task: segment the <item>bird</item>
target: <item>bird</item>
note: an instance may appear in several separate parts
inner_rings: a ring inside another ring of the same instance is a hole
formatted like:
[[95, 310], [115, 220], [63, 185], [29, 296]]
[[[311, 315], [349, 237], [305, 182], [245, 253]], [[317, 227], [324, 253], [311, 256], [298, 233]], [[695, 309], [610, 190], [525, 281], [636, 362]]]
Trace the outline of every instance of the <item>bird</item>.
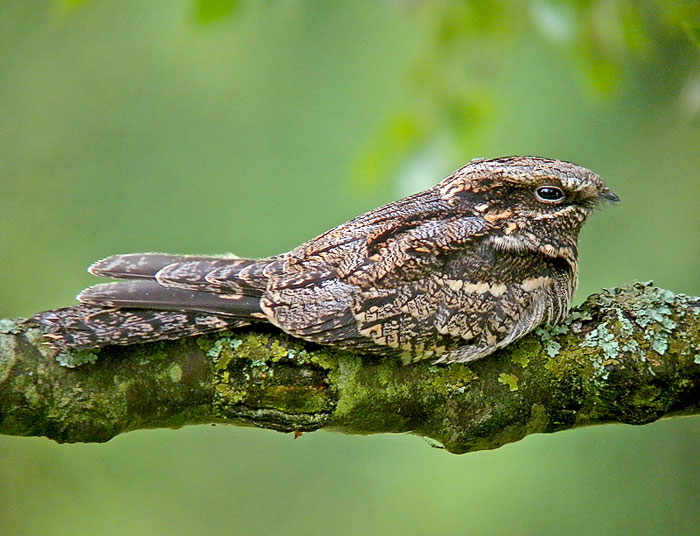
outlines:
[[568, 162], [533, 156], [511, 156], [473, 160], [429, 189], [365, 213], [306, 242], [288, 252], [257, 260], [232, 256], [200, 256], [147, 253], [116, 255], [97, 261], [88, 269], [93, 275], [120, 280], [89, 287], [76, 296], [80, 304], [35, 315], [32, 320], [41, 325], [50, 344], [62, 350], [86, 349], [178, 338], [231, 329], [266, 321], [296, 338], [366, 354], [398, 356], [405, 364], [426, 360], [444, 364], [470, 362], [488, 356], [544, 324], [561, 322], [566, 316], [578, 281], [578, 234], [592, 211], [603, 203], [620, 200], [593, 171]]

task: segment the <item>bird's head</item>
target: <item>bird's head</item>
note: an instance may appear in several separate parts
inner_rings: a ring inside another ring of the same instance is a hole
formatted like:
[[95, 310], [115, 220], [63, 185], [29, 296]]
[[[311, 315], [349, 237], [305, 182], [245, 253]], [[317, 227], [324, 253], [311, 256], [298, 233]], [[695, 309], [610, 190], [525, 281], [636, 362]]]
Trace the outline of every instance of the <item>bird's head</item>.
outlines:
[[437, 185], [440, 196], [458, 211], [484, 218], [499, 232], [491, 239], [497, 248], [513, 250], [536, 250], [549, 256], [563, 258], [572, 263], [576, 262], [578, 233], [593, 209], [605, 201], [619, 202], [619, 197], [605, 185], [599, 176], [585, 168], [566, 162], [536, 157], [504, 157], [504, 158], [474, 160]]

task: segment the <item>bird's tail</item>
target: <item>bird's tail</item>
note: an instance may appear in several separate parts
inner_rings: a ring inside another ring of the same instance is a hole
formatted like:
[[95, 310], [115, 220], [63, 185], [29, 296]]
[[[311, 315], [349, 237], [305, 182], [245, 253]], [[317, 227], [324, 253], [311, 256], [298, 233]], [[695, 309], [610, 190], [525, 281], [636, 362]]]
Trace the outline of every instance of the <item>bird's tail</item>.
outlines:
[[154, 253], [116, 255], [97, 262], [88, 270], [95, 275], [120, 279], [124, 281], [96, 285], [81, 292], [77, 297], [83, 304], [36, 314], [31, 320], [42, 326], [50, 343], [61, 349], [84, 349], [116, 344], [123, 345], [178, 338], [238, 327], [266, 319], [259, 305], [267, 281], [263, 273], [267, 262], [227, 257], [206, 257], [182, 256]]
[[200, 312], [110, 308], [85, 304], [80, 304], [64, 308], [37, 313], [29, 321], [41, 327], [49, 344], [61, 350], [97, 348], [113, 344], [125, 345], [180, 338], [240, 327], [250, 324], [248, 321], [232, 317]]

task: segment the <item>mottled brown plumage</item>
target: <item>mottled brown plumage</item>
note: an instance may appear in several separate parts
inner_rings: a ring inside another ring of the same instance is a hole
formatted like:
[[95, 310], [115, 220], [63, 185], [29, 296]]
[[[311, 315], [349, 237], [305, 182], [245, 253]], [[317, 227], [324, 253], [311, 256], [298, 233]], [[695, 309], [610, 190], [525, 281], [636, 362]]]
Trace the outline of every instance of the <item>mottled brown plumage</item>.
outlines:
[[92, 274], [126, 280], [94, 286], [78, 295], [82, 305], [39, 314], [33, 319], [46, 327], [51, 343], [60, 348], [85, 348], [180, 337], [235, 327], [264, 320], [295, 336], [319, 343], [381, 354], [396, 353], [406, 362], [428, 359], [445, 363], [477, 360], [506, 345], [544, 323], [557, 323], [565, 317], [577, 282], [577, 240], [580, 229], [591, 211], [601, 200], [618, 200], [595, 173], [570, 163], [534, 157], [511, 157], [488, 160], [474, 160], [430, 189], [366, 213], [284, 254], [258, 260], [223, 257], [182, 256], [150, 253], [113, 256], [93, 264]]

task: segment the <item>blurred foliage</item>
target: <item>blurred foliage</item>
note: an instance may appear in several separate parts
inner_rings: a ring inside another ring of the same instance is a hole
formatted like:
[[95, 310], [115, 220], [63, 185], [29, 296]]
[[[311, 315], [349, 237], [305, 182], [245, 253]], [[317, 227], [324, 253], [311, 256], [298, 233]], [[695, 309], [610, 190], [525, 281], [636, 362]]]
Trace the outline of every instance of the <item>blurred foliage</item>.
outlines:
[[398, 169], [408, 156], [440, 139], [442, 147], [454, 154], [460, 154], [479, 137], [489, 134], [488, 122], [498, 115], [498, 100], [491, 90], [498, 82], [503, 66], [508, 65], [513, 45], [530, 32], [548, 41], [552, 48], [579, 66], [580, 78], [592, 99], [610, 97], [619, 86], [619, 80], [631, 56], [646, 57], [656, 53], [653, 43], [666, 39], [677, 39], [684, 31], [691, 37], [697, 33], [697, 25], [700, 20], [700, 2], [655, 0], [487, 0], [483, 1], [417, 0], [406, 4], [415, 17], [430, 21], [429, 40], [409, 76], [410, 94], [399, 108], [390, 113], [365, 152], [359, 157], [354, 170], [358, 184], [367, 184]]
[[700, 24], [696, 24], [688, 22], [684, 24], [684, 28], [685, 28], [689, 36], [700, 49]]
[[93, 0], [53, 0], [55, 8], [60, 12], [67, 13], [86, 4]]
[[[456, 155], [477, 138], [488, 134], [488, 122], [498, 110], [498, 102], [490, 90], [498, 80], [501, 65], [506, 64], [514, 42], [518, 41], [524, 32], [534, 32], [549, 42], [552, 47], [579, 67], [581, 82], [589, 89], [589, 98], [606, 98], [615, 92], [629, 56], [645, 57], [655, 53], [653, 43], [661, 39], [676, 38], [683, 32], [700, 48], [700, 2], [689, 0], [479, 0], [408, 0], [402, 4], [414, 17], [429, 21], [427, 33], [431, 37], [408, 76], [409, 91], [401, 105], [386, 114], [373, 139], [352, 165], [355, 187], [364, 187], [377, 183], [377, 177], [391, 178], [412, 154], [438, 143], [442, 151]], [[198, 23], [207, 24], [235, 15], [245, 0], [193, 0], [193, 16]], [[92, 0], [54, 0], [64, 9], [77, 7]]]
[[[283, 251], [355, 215], [432, 184], [471, 158], [516, 154], [536, 154], [574, 161], [600, 173], [623, 201], [594, 215], [582, 233], [579, 300], [602, 287], [649, 279], [676, 292], [700, 294], [700, 150], [700, 56], [697, 1], [627, 0], [438, 1], [214, 0], [20, 0], [0, 3], [0, 318], [71, 304], [77, 291], [96, 281], [84, 270], [95, 258], [138, 250], [265, 256]], [[46, 440], [0, 437], [0, 533], [9, 535], [120, 534], [361, 534], [700, 534], [700, 429], [698, 418], [672, 419], [644, 427], [606, 426], [532, 437], [494, 451], [452, 457], [408, 436], [350, 437], [327, 433], [306, 434], [298, 440], [270, 432], [223, 427], [134, 432], [103, 445], [56, 445]]]
[[194, 5], [194, 16], [197, 21], [205, 24], [221, 20], [233, 14], [238, 8], [240, 3], [239, 0], [195, 0]]

